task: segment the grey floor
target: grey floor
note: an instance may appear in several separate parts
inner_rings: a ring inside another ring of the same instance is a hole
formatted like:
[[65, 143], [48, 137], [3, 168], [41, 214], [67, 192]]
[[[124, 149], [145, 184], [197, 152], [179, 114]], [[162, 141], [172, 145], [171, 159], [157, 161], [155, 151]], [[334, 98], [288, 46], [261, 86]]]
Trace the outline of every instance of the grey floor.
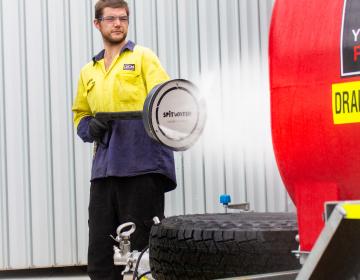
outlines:
[[35, 277], [27, 276], [19, 277], [21, 276], [6, 277], [4, 278], [0, 276], [0, 279], [7, 279], [12, 280], [17, 279], [22, 280], [20, 279], [33, 280], [42, 279], [61, 280], [87, 280], [91, 279], [87, 276], [73, 276], [70, 275], [66, 276], [41, 276]]
[[90, 280], [86, 273], [86, 266], [80, 266], [78, 267], [60, 268], [40, 269], [24, 270], [4, 271], [0, 271], [0, 279], [25, 279], [29, 280], [42, 279], [61, 280], [64, 279], [68, 280], [72, 279], [77, 280]]

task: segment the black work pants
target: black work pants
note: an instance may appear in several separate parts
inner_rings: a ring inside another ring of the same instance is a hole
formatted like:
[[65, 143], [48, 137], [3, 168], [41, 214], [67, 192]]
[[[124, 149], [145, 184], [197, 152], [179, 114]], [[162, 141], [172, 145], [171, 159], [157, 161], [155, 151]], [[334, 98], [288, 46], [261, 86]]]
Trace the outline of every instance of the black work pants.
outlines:
[[134, 222], [136, 225], [136, 230], [131, 236], [131, 250], [136, 250], [140, 251], [148, 244], [150, 229], [153, 223], [153, 217], [158, 216], [161, 220], [164, 216], [164, 179], [162, 175], [156, 174], [148, 174], [144, 175], [131, 177], [111, 177], [95, 180], [91, 183], [89, 209], [89, 235], [88, 258], [88, 273], [91, 279], [101, 280], [110, 279], [122, 279], [121, 272], [125, 267], [114, 266], [113, 261], [113, 245], [119, 244], [110, 237], [110, 235], [116, 236], [116, 230], [119, 225], [126, 222]]

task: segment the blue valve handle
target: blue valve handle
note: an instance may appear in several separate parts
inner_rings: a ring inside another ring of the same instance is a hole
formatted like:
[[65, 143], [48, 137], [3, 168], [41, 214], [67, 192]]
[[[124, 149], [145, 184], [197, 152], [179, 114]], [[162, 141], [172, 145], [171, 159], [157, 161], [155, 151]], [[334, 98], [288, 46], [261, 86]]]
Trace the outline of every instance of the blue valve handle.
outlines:
[[220, 203], [224, 205], [225, 206], [227, 206], [231, 201], [231, 196], [227, 194], [224, 194], [220, 196]]

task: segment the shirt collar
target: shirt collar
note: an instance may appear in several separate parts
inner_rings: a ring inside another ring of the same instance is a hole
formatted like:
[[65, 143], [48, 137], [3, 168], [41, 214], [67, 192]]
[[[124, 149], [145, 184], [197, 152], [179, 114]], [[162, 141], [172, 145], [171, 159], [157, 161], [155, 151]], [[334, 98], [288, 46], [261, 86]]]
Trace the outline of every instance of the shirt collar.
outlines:
[[[133, 51], [135, 46], [135, 43], [130, 40], [123, 46], [123, 47], [120, 52], [120, 54], [124, 52], [126, 49], [130, 51]], [[92, 58], [93, 62], [93, 66], [94, 65], [100, 60], [104, 58], [105, 51], [104, 49], [101, 51], [96, 55]]]

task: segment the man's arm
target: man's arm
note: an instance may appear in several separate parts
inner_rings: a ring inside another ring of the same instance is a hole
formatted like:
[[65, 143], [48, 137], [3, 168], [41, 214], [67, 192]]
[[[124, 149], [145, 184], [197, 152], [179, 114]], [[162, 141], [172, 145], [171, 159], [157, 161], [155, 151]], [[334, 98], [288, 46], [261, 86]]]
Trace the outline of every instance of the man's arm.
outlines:
[[87, 99], [87, 91], [83, 81], [82, 74], [80, 74], [77, 91], [77, 95], [74, 102], [72, 109], [74, 115], [73, 119], [74, 125], [77, 130], [78, 136], [85, 142], [93, 142], [94, 139], [89, 132], [89, 123], [93, 117]]
[[147, 93], [149, 93], [153, 87], [170, 79], [168, 75], [162, 66], [160, 62], [158, 57], [150, 50], [149, 49], [145, 49], [142, 59], [142, 73], [144, 80], [146, 88]]

